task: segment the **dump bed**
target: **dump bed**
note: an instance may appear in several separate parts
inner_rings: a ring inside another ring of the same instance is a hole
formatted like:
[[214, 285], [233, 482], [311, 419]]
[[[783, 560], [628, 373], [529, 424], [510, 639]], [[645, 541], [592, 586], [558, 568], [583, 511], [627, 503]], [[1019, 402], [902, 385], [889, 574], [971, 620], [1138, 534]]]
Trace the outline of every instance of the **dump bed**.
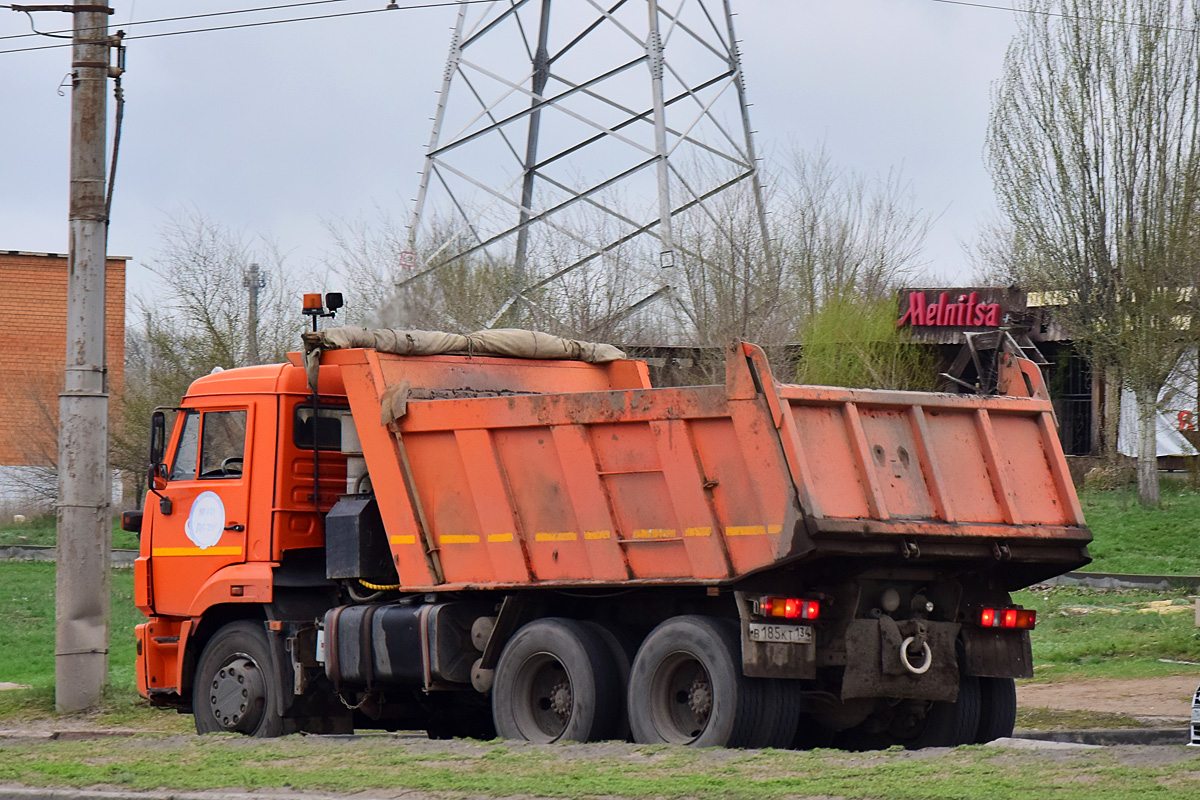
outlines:
[[650, 389], [644, 365], [633, 360], [601, 365], [463, 356], [401, 357], [363, 348], [326, 352], [321, 362], [339, 366], [403, 590], [552, 585], [584, 587], [617, 582], [729, 584], [761, 571], [781, 568], [827, 579], [900, 564], [961, 571], [992, 570], [1014, 588], [1086, 563], [1087, 531], [1056, 432], [1049, 401], [1032, 397], [980, 397], [777, 384], [758, 348], [740, 343], [729, 350], [725, 385]]

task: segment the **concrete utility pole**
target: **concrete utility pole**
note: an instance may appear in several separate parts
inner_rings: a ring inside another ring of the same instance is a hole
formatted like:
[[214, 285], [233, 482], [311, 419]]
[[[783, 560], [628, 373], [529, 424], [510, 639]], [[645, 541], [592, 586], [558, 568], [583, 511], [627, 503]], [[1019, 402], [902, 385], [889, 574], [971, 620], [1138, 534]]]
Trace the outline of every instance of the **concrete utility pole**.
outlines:
[[111, 531], [111, 475], [108, 456], [108, 401], [105, 354], [105, 284], [107, 241], [106, 182], [106, 95], [109, 63], [108, 16], [111, 10], [93, 0], [75, 0], [72, 71], [67, 344], [64, 390], [60, 396], [58, 466], [56, 618], [56, 706], [59, 711], [75, 711], [93, 706], [100, 700], [107, 674]]
[[266, 286], [266, 277], [260, 273], [259, 264], [251, 263], [246, 274], [243, 279], [243, 283], [249, 290], [248, 341], [248, 364], [255, 365], [260, 364], [260, 358], [258, 336], [258, 292]]

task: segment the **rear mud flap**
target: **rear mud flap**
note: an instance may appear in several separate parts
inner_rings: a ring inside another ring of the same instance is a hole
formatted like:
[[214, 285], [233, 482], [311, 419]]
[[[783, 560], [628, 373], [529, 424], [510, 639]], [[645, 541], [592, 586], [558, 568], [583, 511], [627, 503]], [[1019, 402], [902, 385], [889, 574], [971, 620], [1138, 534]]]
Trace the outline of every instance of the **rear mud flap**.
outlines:
[[1028, 631], [1012, 630], [994, 630], [966, 627], [963, 631], [965, 650], [964, 666], [967, 674], [985, 677], [1008, 678], [1033, 678], [1031, 643]]
[[957, 699], [959, 683], [959, 668], [955, 643], [961, 626], [955, 623], [925, 622], [925, 640], [929, 649], [928, 667], [918, 674], [913, 670], [925, 666], [923, 656], [911, 657], [907, 668], [901, 659], [901, 645], [908, 637], [917, 635], [917, 624], [913, 621], [896, 622], [886, 617], [881, 620], [854, 620], [849, 624], [846, 634], [846, 650], [850, 655], [843, 678], [841, 699], [883, 697], [952, 702]]

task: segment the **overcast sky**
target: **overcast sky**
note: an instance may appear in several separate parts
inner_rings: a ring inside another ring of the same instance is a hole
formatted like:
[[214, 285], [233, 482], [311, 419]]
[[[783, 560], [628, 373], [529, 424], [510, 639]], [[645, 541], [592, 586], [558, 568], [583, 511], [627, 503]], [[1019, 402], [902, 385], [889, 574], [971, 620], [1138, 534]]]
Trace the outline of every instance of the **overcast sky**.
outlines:
[[[233, 228], [276, 238], [295, 264], [320, 264], [328, 247], [323, 220], [374, 217], [382, 207], [405, 219], [414, 196], [455, 12], [449, 7], [130, 41], [124, 82], [127, 101], [110, 236], [110, 253], [132, 256], [131, 289], [148, 286], [142, 266], [158, 248], [158, 228], [169, 214], [190, 206]], [[991, 183], [981, 158], [992, 82], [999, 76], [1004, 52], [1016, 26], [1010, 13], [925, 0], [733, 0], [759, 148], [768, 154], [824, 145], [837, 165], [874, 175], [902, 166], [913, 187], [918, 206], [938, 216], [926, 249], [930, 269], [952, 283], [971, 277], [961, 247], [993, 207]], [[0, 250], [66, 252], [69, 94], [60, 98], [57, 88], [70, 68], [69, 48], [0, 55]], [[137, 35], [171, 28], [129, 26], [129, 21], [259, 6], [250, 0], [114, 0], [113, 25]], [[350, 0], [281, 13], [292, 16], [381, 7], [386, 0]], [[28, 33], [27, 16], [0, 8], [0, 38]], [[68, 14], [37, 14], [39, 30], [69, 28]], [[0, 51], [55, 42], [42, 38], [1, 38]], [[205, 27], [249, 20], [246, 15], [180, 23], [177, 28]]]

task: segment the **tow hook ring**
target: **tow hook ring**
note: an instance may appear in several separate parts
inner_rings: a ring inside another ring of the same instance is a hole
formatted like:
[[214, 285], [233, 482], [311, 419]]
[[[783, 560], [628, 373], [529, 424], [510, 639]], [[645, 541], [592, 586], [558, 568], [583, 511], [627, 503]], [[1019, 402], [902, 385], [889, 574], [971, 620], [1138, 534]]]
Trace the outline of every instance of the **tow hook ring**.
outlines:
[[902, 663], [906, 670], [913, 674], [918, 675], [925, 673], [930, 667], [932, 663], [932, 655], [931, 650], [927, 642], [922, 643], [923, 655], [923, 660], [920, 666], [915, 666], [911, 663], [907, 652], [910, 645], [915, 641], [915, 637], [910, 636], [901, 643], [899, 655]]

